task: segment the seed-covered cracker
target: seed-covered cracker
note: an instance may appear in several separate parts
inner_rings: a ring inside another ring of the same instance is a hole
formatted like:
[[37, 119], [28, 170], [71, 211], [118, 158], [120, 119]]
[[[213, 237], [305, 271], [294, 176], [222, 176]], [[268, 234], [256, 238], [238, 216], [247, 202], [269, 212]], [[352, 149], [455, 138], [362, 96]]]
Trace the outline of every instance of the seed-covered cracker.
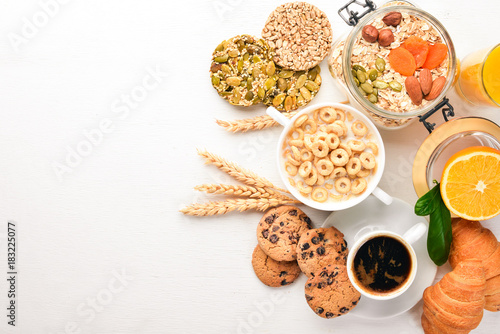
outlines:
[[227, 100], [233, 105], [248, 106], [258, 103], [260, 100], [257, 93], [259, 88], [264, 86], [264, 82], [268, 79], [269, 61], [271, 53], [266, 42], [262, 39], [247, 35], [240, 35], [224, 41], [218, 45], [213, 54], [210, 70], [210, 74], [213, 87], [216, 89], [220, 96]]
[[275, 72], [264, 82], [264, 91], [257, 92], [265, 105], [274, 106], [277, 110], [284, 111], [291, 111], [296, 109], [309, 103], [318, 92], [321, 85], [320, 67], [316, 66], [308, 71], [298, 71], [286, 70], [276, 65]]

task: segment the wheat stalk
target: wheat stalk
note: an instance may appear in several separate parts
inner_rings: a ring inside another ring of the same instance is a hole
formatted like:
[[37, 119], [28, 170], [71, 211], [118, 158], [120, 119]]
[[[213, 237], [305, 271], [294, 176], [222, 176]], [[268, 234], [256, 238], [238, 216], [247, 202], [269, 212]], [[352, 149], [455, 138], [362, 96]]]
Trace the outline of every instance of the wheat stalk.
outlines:
[[210, 194], [216, 194], [237, 196], [255, 198], [272, 198], [281, 199], [289, 201], [295, 201], [295, 200], [272, 189], [268, 188], [255, 187], [242, 185], [213, 184], [203, 184], [195, 187], [194, 189], [199, 191], [203, 191]]
[[237, 210], [241, 212], [249, 210], [265, 211], [271, 207], [274, 207], [280, 205], [294, 203], [289, 201], [272, 198], [262, 198], [260, 199], [229, 199], [225, 201], [204, 203], [194, 203], [180, 210], [184, 215], [199, 216], [208, 216], [225, 214], [229, 212]]
[[[216, 120], [216, 122], [219, 126], [224, 127], [227, 131], [235, 133], [238, 132], [246, 132], [250, 130], [259, 130], [268, 128], [273, 127], [279, 125], [273, 118], [267, 115], [262, 116], [257, 116], [253, 118], [244, 119], [236, 120], [232, 121]], [[294, 116], [297, 112], [291, 112], [282, 114], [289, 118]]]
[[268, 180], [263, 177], [258, 176], [258, 175], [251, 171], [241, 167], [238, 165], [221, 157], [211, 153], [206, 150], [202, 151], [198, 149], [198, 154], [206, 159], [206, 163], [210, 163], [213, 164], [223, 171], [227, 173], [236, 179], [248, 185], [257, 187], [266, 188], [271, 188], [280, 191], [289, 193], [285, 190], [275, 186]]

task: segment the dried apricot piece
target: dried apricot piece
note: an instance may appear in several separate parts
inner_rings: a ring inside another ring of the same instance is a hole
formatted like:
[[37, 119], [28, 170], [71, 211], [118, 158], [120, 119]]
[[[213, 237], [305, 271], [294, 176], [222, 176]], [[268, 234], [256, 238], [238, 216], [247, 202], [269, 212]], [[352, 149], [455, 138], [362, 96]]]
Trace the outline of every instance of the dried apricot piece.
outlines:
[[429, 45], [429, 51], [427, 55], [427, 57], [422, 67], [425, 68], [432, 70], [433, 69], [440, 65], [445, 59], [446, 58], [448, 53], [448, 49], [446, 45], [441, 43], [438, 43]]
[[401, 47], [399, 47], [392, 50], [388, 56], [390, 65], [394, 70], [403, 75], [408, 76], [412, 76], [416, 69], [416, 64], [414, 56], [409, 51]]
[[428, 43], [421, 38], [416, 36], [411, 36], [405, 40], [402, 46], [407, 50], [414, 56], [417, 68], [420, 68], [425, 62], [429, 51], [429, 47]]

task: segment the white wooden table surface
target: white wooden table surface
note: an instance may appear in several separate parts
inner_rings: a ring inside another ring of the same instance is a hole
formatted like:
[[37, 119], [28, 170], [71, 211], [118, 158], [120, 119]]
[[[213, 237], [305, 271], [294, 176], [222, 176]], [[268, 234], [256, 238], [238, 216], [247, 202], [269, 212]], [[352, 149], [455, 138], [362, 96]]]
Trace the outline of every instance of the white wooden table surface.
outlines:
[[[0, 310], [0, 333], [345, 333], [423, 333], [420, 326], [421, 302], [409, 312], [388, 321], [367, 321], [350, 315], [332, 320], [319, 319], [309, 308], [303, 295], [304, 276], [291, 286], [278, 289], [267, 288], [255, 277], [249, 260], [256, 242], [255, 227], [262, 213], [229, 214], [223, 217], [197, 218], [183, 216], [177, 211], [186, 204], [208, 199], [191, 188], [200, 183], [228, 183], [233, 181], [213, 166], [205, 166], [195, 150], [202, 147], [236, 162], [280, 184], [275, 164], [275, 144], [281, 129], [231, 135], [215, 124], [215, 118], [228, 120], [265, 114], [263, 106], [242, 111], [219, 98], [211, 86], [208, 71], [212, 51], [221, 40], [243, 33], [258, 35], [271, 11], [283, 1], [201, 0], [164, 1], [98, 0], [0, 0], [0, 16], [0, 216]], [[448, 28], [460, 59], [471, 51], [500, 42], [498, 35], [500, 8], [496, 0], [467, 0], [445, 1], [419, 0], [417, 5], [435, 15]], [[417, 200], [410, 176], [414, 154], [427, 133], [421, 125], [415, 123], [402, 132], [382, 132], [387, 151], [386, 171], [379, 187], [412, 204]], [[17, 275], [16, 327], [7, 325], [7, 219], [17, 222]], [[328, 14], [336, 37], [349, 29], [336, 13], [345, 1], [317, 1], [310, 1]], [[459, 115], [482, 115], [500, 123], [500, 110], [468, 108], [452, 93], [448, 94]], [[341, 99], [323, 61], [323, 87], [313, 103]], [[497, 333], [500, 314], [487, 312], [476, 333]], [[305, 208], [315, 224], [320, 225], [328, 213]], [[485, 222], [500, 238], [500, 220]], [[437, 273], [439, 278], [450, 268], [446, 266]]]

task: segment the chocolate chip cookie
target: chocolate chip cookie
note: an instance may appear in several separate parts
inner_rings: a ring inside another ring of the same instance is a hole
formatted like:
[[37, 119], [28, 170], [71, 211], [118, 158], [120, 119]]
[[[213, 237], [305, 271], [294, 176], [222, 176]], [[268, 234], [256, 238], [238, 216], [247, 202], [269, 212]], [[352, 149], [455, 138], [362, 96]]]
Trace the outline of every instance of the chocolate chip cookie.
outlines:
[[324, 318], [334, 318], [346, 314], [356, 306], [361, 296], [359, 292], [353, 287], [348, 277], [346, 265], [329, 265], [314, 274], [316, 275], [308, 279], [305, 286], [305, 295], [307, 302], [313, 311], [318, 315]]
[[310, 229], [311, 225], [311, 220], [303, 211], [296, 207], [292, 206], [282, 206], [268, 210], [260, 221], [257, 228], [257, 239], [262, 249], [268, 256], [277, 261], [292, 261], [297, 258], [296, 247], [298, 241], [302, 233]]
[[347, 244], [342, 233], [334, 227], [324, 228], [312, 229], [302, 234], [297, 245], [297, 261], [302, 271], [309, 277], [314, 277], [314, 273], [320, 269], [330, 264], [341, 264], [345, 265], [348, 252]]
[[252, 257], [252, 265], [256, 275], [260, 280], [264, 284], [271, 287], [278, 287], [290, 284], [300, 275], [301, 271], [296, 261], [275, 261], [262, 251], [261, 247], [257, 245], [254, 250]]

